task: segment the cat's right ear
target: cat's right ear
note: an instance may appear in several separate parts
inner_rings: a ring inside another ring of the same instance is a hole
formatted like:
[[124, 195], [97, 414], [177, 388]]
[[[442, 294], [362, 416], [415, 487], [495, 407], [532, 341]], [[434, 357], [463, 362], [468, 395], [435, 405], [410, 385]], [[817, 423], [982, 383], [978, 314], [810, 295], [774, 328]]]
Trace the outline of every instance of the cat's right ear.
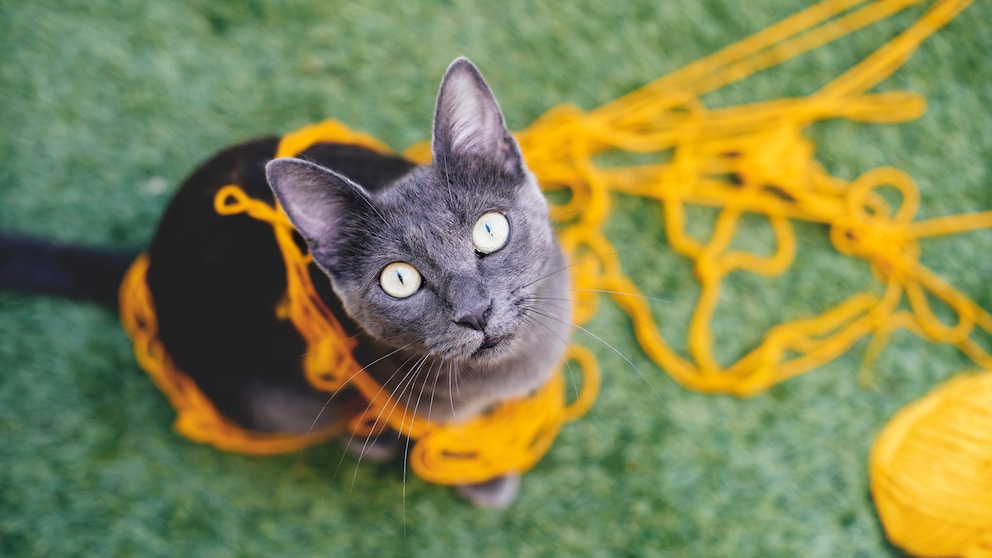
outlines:
[[331, 231], [340, 225], [341, 221], [357, 207], [371, 207], [371, 202], [367, 191], [344, 176], [319, 165], [296, 158], [280, 158], [269, 162], [266, 167], [266, 177], [275, 197], [295, 227], [310, 244], [319, 243]]
[[486, 159], [512, 174], [523, 173], [524, 164], [518, 144], [508, 130], [496, 99], [478, 69], [468, 59], [461, 57], [452, 62], [442, 79], [436, 105], [433, 129], [432, 152], [434, 161], [445, 165], [448, 159], [458, 161], [465, 157]]

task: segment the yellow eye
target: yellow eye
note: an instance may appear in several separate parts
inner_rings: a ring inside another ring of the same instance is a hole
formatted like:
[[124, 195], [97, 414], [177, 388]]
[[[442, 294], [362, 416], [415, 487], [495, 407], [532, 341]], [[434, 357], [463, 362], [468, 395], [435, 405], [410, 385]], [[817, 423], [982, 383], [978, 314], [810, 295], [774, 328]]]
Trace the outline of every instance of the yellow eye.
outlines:
[[421, 275], [416, 268], [409, 264], [404, 262], [395, 262], [386, 266], [382, 271], [380, 275], [380, 284], [383, 290], [391, 296], [402, 299], [411, 296], [418, 291], [422, 283], [422, 279]]
[[506, 244], [509, 234], [509, 223], [506, 217], [500, 212], [489, 212], [482, 215], [476, 223], [472, 232], [472, 238], [475, 249], [480, 253], [487, 254], [493, 253], [501, 248]]

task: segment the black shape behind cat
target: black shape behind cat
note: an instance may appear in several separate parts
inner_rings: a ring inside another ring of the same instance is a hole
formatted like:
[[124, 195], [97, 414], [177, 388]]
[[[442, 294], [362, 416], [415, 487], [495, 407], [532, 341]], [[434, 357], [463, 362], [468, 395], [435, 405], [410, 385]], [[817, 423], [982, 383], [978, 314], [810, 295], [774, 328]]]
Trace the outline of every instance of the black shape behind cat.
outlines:
[[[148, 283], [158, 315], [160, 336], [178, 367], [191, 377], [222, 413], [250, 430], [307, 433], [316, 419], [333, 420], [334, 406], [324, 409], [328, 395], [311, 387], [303, 375], [301, 358], [306, 346], [290, 322], [277, 319], [274, 310], [286, 290], [285, 267], [269, 226], [245, 215], [219, 216], [212, 202], [220, 187], [238, 183], [249, 196], [270, 202], [277, 198], [328, 280], [316, 268], [311, 272], [319, 294], [348, 332], [360, 340], [354, 357], [401, 400], [415, 402], [415, 411], [436, 421], [462, 421], [506, 399], [525, 395], [541, 386], [562, 359], [570, 331], [568, 268], [551, 230], [547, 204], [508, 130], [494, 96], [475, 67], [465, 58], [451, 64], [442, 81], [434, 117], [432, 148], [434, 163], [422, 166], [355, 145], [317, 144], [292, 159], [271, 160], [279, 138], [261, 139], [230, 148], [211, 159], [189, 177], [166, 210], [149, 251]], [[460, 490], [478, 505], [503, 506], [514, 499], [518, 479], [510, 476]], [[0, 239], [0, 285], [23, 287], [8, 280], [3, 269], [16, 267], [18, 254]], [[123, 258], [109, 260], [109, 277], [118, 278]]]

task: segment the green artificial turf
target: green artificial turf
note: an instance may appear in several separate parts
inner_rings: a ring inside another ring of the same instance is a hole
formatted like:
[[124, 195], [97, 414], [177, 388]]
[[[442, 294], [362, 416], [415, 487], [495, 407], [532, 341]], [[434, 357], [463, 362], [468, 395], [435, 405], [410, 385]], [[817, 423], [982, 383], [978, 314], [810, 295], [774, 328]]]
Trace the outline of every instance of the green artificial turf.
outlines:
[[[223, 453], [182, 439], [170, 427], [175, 413], [134, 362], [127, 339], [109, 312], [84, 304], [3, 292], [0, 303], [0, 555], [8, 556], [806, 556], [891, 556], [868, 493], [867, 456], [872, 440], [891, 414], [971, 363], [955, 350], [897, 331], [873, 370], [874, 385], [862, 388], [857, 377], [866, 341], [836, 361], [748, 400], [683, 390], [641, 354], [625, 316], [605, 301], [589, 328], [634, 362], [639, 372], [592, 338], [579, 337], [598, 354], [605, 375], [601, 396], [589, 415], [565, 428], [549, 455], [525, 477], [519, 501], [505, 512], [471, 509], [449, 490], [404, 475], [399, 464], [360, 464], [334, 444], [278, 457], [258, 458]], [[226, 1], [0, 1], [0, 229], [136, 251], [145, 246], [170, 195], [192, 167], [221, 147], [259, 135], [284, 132], [332, 116], [400, 148], [427, 137], [437, 82], [450, 59], [465, 53], [479, 65], [496, 91], [512, 128], [523, 128], [550, 107], [566, 102], [590, 109], [767, 26], [806, 5], [804, 1], [666, 0], [552, 2]], [[930, 109], [922, 119], [896, 126], [827, 121], [808, 130], [828, 171], [847, 180], [877, 166], [894, 165], [912, 174], [922, 191], [922, 218], [992, 208], [992, 87], [992, 3], [978, 2], [926, 43], [880, 90], [909, 89], [927, 97]], [[822, 227], [799, 225], [801, 248], [794, 270], [777, 279], [732, 278], [713, 326], [725, 363], [758, 341], [757, 330], [783, 318], [813, 315], [851, 290], [874, 288], [866, 266], [834, 252]], [[664, 334], [679, 348], [698, 289], [689, 267], [662, 242], [658, 212], [635, 200], [618, 198], [608, 232], [625, 246], [624, 266], [649, 295], [669, 301], [653, 304]], [[922, 12], [915, 9], [706, 98], [716, 105], [811, 93], [903, 28]], [[992, 308], [992, 232], [926, 241], [922, 261], [986, 308]], [[758, 244], [769, 237], [761, 222], [754, 222], [741, 233]], [[704, 232], [710, 215], [700, 209], [692, 225]]]

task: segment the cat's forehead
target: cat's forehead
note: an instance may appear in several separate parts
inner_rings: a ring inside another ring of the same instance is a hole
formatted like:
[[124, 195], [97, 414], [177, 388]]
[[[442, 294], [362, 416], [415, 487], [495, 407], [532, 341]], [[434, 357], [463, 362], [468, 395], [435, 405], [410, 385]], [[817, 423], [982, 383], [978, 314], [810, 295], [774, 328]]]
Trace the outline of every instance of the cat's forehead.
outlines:
[[399, 190], [380, 206], [393, 241], [415, 252], [429, 252], [439, 257], [448, 252], [457, 253], [468, 240], [467, 233], [475, 222], [484, 212], [503, 207], [492, 207], [496, 200], [450, 195], [433, 189], [420, 191], [411, 189], [405, 192]]
[[382, 247], [393, 247], [382, 257], [399, 257], [412, 258], [420, 263], [435, 262], [449, 270], [465, 265], [474, 266], [476, 258], [470, 233], [476, 222], [487, 212], [497, 211], [512, 215], [521, 205], [517, 199], [519, 188], [498, 177], [481, 173], [466, 175], [445, 174], [437, 169], [423, 168], [378, 194], [375, 203], [386, 224], [377, 237]]
[[389, 188], [380, 199], [383, 209], [399, 217], [409, 217], [424, 221], [432, 221], [443, 227], [472, 223], [484, 212], [495, 210], [507, 211], [517, 203], [518, 185], [511, 179], [497, 173], [481, 171], [472, 173], [459, 172], [449, 169], [423, 167]]

